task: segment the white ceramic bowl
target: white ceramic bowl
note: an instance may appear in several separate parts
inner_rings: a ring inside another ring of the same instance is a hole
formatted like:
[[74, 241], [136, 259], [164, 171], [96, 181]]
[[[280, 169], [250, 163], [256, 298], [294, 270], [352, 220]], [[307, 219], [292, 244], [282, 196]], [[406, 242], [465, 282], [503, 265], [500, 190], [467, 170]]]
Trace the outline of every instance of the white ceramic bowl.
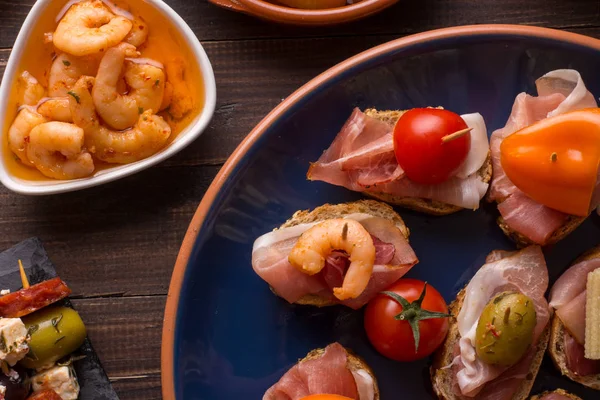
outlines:
[[[160, 12], [178, 32], [184, 40], [194, 57], [199, 69], [203, 87], [203, 107], [198, 114], [177, 136], [173, 141], [155, 155], [134, 163], [114, 166], [98, 172], [94, 176], [75, 180], [25, 180], [14, 175], [6, 166], [6, 157], [13, 157], [12, 153], [4, 146], [0, 146], [0, 182], [9, 189], [18, 193], [30, 195], [40, 195], [53, 194], [78, 190], [95, 186], [125, 177], [145, 169], [167, 159], [183, 149], [200, 136], [209, 123], [214, 113], [216, 101], [216, 88], [213, 70], [209, 60], [197, 37], [184, 20], [171, 8], [161, 0], [143, 0]], [[2, 139], [5, 142], [8, 128], [13, 121], [6, 121], [12, 85], [16, 82], [19, 67], [27, 43], [31, 38], [31, 32], [40, 18], [48, 8], [51, 3], [58, 1], [64, 5], [68, 0], [38, 0], [31, 9], [19, 33], [7, 64], [0, 88], [0, 119]]]

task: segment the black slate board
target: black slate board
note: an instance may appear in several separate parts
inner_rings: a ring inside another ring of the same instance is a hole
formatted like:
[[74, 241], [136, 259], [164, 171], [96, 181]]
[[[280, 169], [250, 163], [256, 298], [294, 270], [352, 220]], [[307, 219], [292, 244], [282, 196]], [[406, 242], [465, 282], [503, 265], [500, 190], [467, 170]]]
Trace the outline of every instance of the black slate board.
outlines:
[[[31, 284], [39, 283], [57, 276], [56, 269], [49, 259], [41, 241], [37, 238], [30, 238], [0, 253], [0, 289], [8, 289], [16, 291], [22, 288], [18, 264], [18, 259], [22, 261], [26, 273]], [[113, 388], [88, 338], [77, 352], [77, 355], [84, 355], [85, 357], [75, 362], [74, 365], [81, 388], [79, 399], [84, 400], [118, 400], [119, 398]], [[69, 300], [65, 300], [62, 305], [73, 308]]]

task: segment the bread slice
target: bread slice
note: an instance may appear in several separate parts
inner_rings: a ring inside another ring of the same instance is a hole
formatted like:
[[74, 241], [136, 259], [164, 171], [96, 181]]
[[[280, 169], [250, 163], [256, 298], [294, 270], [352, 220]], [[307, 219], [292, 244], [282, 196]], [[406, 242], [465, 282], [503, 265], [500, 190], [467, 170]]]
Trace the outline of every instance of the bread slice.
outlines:
[[[552, 321], [549, 349], [549, 353], [554, 363], [561, 373], [570, 379], [593, 389], [600, 390], [600, 374], [585, 376], [580, 376], [576, 374], [567, 367], [567, 361], [564, 346], [564, 341], [565, 327], [559, 317], [555, 314]], [[588, 260], [596, 258], [600, 258], [600, 245], [589, 250], [576, 259], [572, 264], [573, 265]]]
[[557, 389], [553, 391], [547, 391], [542, 393], [538, 395], [535, 395], [530, 398], [530, 400], [543, 400], [543, 397], [554, 393], [557, 394], [567, 397], [573, 400], [582, 400], [581, 398], [577, 396], [567, 392], [565, 390], [561, 389]]
[[[366, 370], [371, 376], [373, 380], [374, 386], [374, 391], [375, 395], [373, 400], [380, 400], [380, 394], [378, 385], [377, 380], [372, 370], [364, 360], [360, 357], [347, 348], [345, 348], [347, 355], [347, 367], [352, 371], [357, 371], [361, 369]], [[308, 353], [306, 357], [300, 360], [299, 363], [310, 360], [318, 358], [322, 356], [325, 350], [324, 348], [319, 348], [312, 351]]]
[[[400, 206], [421, 212], [439, 216], [446, 215], [462, 210], [462, 207], [457, 206], [429, 199], [421, 198], [401, 197], [379, 192], [366, 191], [365, 194], [388, 203]], [[391, 125], [395, 125], [397, 121], [406, 111], [393, 110], [379, 111], [375, 109], [366, 109], [365, 114], [369, 116]], [[483, 182], [490, 182], [492, 175], [491, 153], [488, 151], [488, 155], [484, 163], [477, 173], [481, 178]]]
[[[453, 317], [450, 318], [450, 328], [444, 344], [436, 351], [430, 371], [433, 388], [439, 399], [452, 400], [460, 400], [463, 396], [457, 396], [454, 392], [454, 385], [453, 368], [443, 368], [453, 363], [455, 346], [461, 337], [458, 328], [457, 317], [463, 304], [465, 293], [465, 288], [458, 295], [455, 301], [450, 304], [449, 309]], [[549, 339], [549, 326], [547, 326], [540, 337], [536, 346], [534, 358], [532, 362], [530, 372], [525, 379], [523, 379], [512, 400], [523, 400], [528, 398], [536, 376], [539, 370]]]
[[[330, 219], [343, 217], [345, 215], [357, 213], [363, 213], [387, 219], [393, 222], [407, 240], [409, 236], [410, 232], [400, 215], [389, 205], [375, 200], [360, 200], [358, 201], [333, 205], [329, 203], [318, 207], [313, 210], [304, 210], [298, 211], [288, 220], [277, 229], [286, 228], [305, 223], [310, 223]], [[297, 301], [296, 304], [307, 305], [311, 305], [319, 307], [330, 306], [338, 304], [328, 299], [322, 298], [316, 295], [308, 294]], [[276, 292], [271, 286], [271, 291], [276, 294]]]
[[[548, 239], [545, 244], [545, 246], [555, 244], [564, 238], [576, 229], [580, 225], [584, 222], [587, 217], [580, 217], [571, 215], [564, 224], [555, 231]], [[525, 236], [509, 227], [501, 216], [497, 220], [498, 225], [507, 236], [516, 243], [519, 248], [523, 248], [532, 245], [537, 245]]]

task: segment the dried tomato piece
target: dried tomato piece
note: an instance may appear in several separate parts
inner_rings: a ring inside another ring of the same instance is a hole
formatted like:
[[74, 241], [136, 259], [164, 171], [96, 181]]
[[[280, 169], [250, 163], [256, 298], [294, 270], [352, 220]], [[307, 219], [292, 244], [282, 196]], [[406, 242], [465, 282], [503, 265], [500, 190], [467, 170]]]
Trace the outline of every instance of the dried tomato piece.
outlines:
[[62, 400], [61, 398], [54, 390], [50, 389], [46, 389], [41, 391], [33, 393], [33, 394], [26, 399], [27, 400]]
[[29, 287], [0, 297], [0, 317], [9, 318], [15, 318], [30, 314], [62, 299], [68, 296], [72, 292], [65, 283], [58, 277]]

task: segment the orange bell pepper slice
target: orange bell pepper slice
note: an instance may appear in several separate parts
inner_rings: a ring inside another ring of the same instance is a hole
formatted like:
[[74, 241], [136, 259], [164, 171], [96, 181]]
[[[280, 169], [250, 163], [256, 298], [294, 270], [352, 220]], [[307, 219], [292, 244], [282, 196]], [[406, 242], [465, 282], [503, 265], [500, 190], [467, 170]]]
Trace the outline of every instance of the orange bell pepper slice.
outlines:
[[510, 180], [528, 196], [537, 202], [562, 212], [578, 216], [589, 216], [591, 199], [595, 189], [600, 159], [600, 109], [595, 108], [575, 111], [545, 119], [514, 133], [503, 140], [500, 146], [502, 167]]
[[276, 0], [280, 3], [289, 7], [297, 8], [302, 9], [327, 9], [341, 7], [348, 5], [346, 0]]

